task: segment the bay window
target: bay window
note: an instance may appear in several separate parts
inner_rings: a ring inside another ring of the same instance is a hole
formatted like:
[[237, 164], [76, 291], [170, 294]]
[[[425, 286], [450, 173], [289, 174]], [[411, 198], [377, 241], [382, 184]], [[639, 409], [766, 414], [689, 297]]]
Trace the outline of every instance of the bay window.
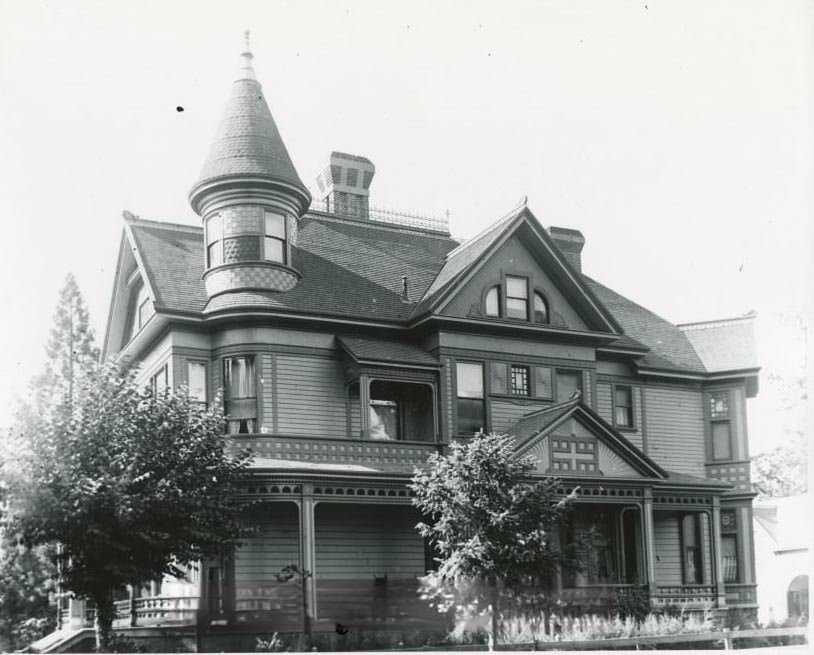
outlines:
[[708, 396], [708, 413], [710, 424], [710, 435], [711, 443], [710, 448], [712, 461], [731, 460], [733, 456], [731, 442], [732, 438], [729, 394], [728, 390], [710, 392]]

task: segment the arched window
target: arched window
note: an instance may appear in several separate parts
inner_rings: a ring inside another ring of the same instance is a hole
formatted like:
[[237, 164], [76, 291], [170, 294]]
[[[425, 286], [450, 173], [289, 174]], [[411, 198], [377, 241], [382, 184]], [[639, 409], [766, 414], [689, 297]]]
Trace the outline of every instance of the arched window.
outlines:
[[539, 323], [549, 323], [549, 315], [547, 302], [539, 292], [534, 292], [534, 322]]
[[501, 316], [500, 286], [496, 285], [489, 289], [485, 298], [485, 311], [487, 316], [497, 317]]

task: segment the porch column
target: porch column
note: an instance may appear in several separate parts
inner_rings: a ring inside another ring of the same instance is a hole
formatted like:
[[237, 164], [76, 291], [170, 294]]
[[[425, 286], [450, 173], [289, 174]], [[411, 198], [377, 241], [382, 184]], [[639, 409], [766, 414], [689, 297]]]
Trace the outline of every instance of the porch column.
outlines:
[[312, 624], [316, 617], [315, 554], [315, 533], [314, 514], [315, 500], [309, 496], [303, 496], [300, 505], [300, 566], [308, 574], [304, 581], [303, 587], [308, 610], [308, 617]]
[[712, 560], [717, 599], [717, 607], [723, 607], [726, 605], [726, 596], [721, 555], [721, 531], [720, 508], [720, 497], [716, 496], [712, 497], [711, 534]]
[[651, 603], [656, 594], [655, 556], [654, 539], [653, 493], [652, 489], [646, 488], [644, 492], [643, 509], [642, 514], [643, 534], [646, 574], [649, 595], [651, 599]]

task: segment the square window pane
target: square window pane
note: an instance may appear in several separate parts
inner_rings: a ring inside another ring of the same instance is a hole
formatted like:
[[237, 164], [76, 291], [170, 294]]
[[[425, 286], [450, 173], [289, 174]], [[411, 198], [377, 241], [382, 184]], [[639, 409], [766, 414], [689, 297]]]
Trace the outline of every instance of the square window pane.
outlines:
[[285, 239], [285, 220], [283, 216], [269, 212], [265, 212], [265, 235], [275, 237], [281, 239]]
[[506, 278], [507, 297], [519, 298], [524, 299], [528, 299], [528, 287], [527, 280], [523, 278], [508, 276]]
[[529, 374], [528, 367], [522, 366], [511, 366], [511, 390], [513, 395], [529, 395]]
[[206, 365], [198, 362], [188, 362], [188, 386], [190, 398], [202, 402], [207, 402], [206, 375]]
[[506, 306], [507, 304], [507, 316], [510, 318], [517, 318], [527, 320], [528, 318], [528, 305], [527, 300], [507, 297]]
[[271, 261], [284, 262], [284, 242], [278, 239], [269, 237], [265, 237], [265, 259]]
[[483, 365], [476, 363], [458, 363], [456, 369], [457, 391], [457, 396], [467, 398], [483, 398]]
[[721, 392], [715, 392], [711, 393], [709, 398], [710, 404], [710, 415], [712, 419], [725, 418], [729, 417], [729, 403], [728, 392], [723, 391]]
[[726, 460], [731, 459], [730, 427], [729, 422], [717, 422], [712, 424], [712, 456], [714, 460]]

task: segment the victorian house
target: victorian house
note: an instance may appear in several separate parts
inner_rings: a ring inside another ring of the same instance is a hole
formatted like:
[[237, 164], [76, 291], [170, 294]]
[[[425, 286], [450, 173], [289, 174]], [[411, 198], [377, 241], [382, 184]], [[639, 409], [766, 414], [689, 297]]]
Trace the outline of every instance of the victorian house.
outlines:
[[[411, 626], [441, 621], [416, 595], [417, 581], [434, 563], [414, 526], [418, 520], [407, 483], [429, 455], [482, 430], [513, 435], [519, 456], [532, 456], [539, 476], [560, 476], [566, 489], [581, 487], [573, 529], [594, 528], [581, 573], [554, 580], [554, 592], [564, 600], [585, 605], [610, 602], [619, 589], [640, 587], [654, 606], [755, 609], [755, 582], [745, 400], [757, 393], [757, 371], [751, 340], [751, 317], [684, 325], [672, 324], [582, 273], [583, 234], [574, 229], [543, 227], [526, 204], [514, 208], [481, 233], [461, 243], [450, 237], [445, 222], [378, 211], [368, 202], [375, 166], [366, 158], [334, 151], [312, 194], [302, 182], [284, 144], [252, 67], [252, 55], [247, 52], [204, 167], [188, 195], [200, 227], [125, 217], [103, 355], [139, 368], [143, 381], [159, 390], [184, 384], [204, 404], [223, 391], [225, 430], [234, 446], [249, 447], [255, 455], [242, 493], [249, 536], [229, 560], [205, 562], [185, 580], [158, 583], [121, 608], [129, 623], [158, 626], [202, 622], [216, 630], [299, 630], [303, 593], [316, 629], [345, 625]], [[280, 570], [293, 563], [312, 573], [303, 583], [278, 581]]]

